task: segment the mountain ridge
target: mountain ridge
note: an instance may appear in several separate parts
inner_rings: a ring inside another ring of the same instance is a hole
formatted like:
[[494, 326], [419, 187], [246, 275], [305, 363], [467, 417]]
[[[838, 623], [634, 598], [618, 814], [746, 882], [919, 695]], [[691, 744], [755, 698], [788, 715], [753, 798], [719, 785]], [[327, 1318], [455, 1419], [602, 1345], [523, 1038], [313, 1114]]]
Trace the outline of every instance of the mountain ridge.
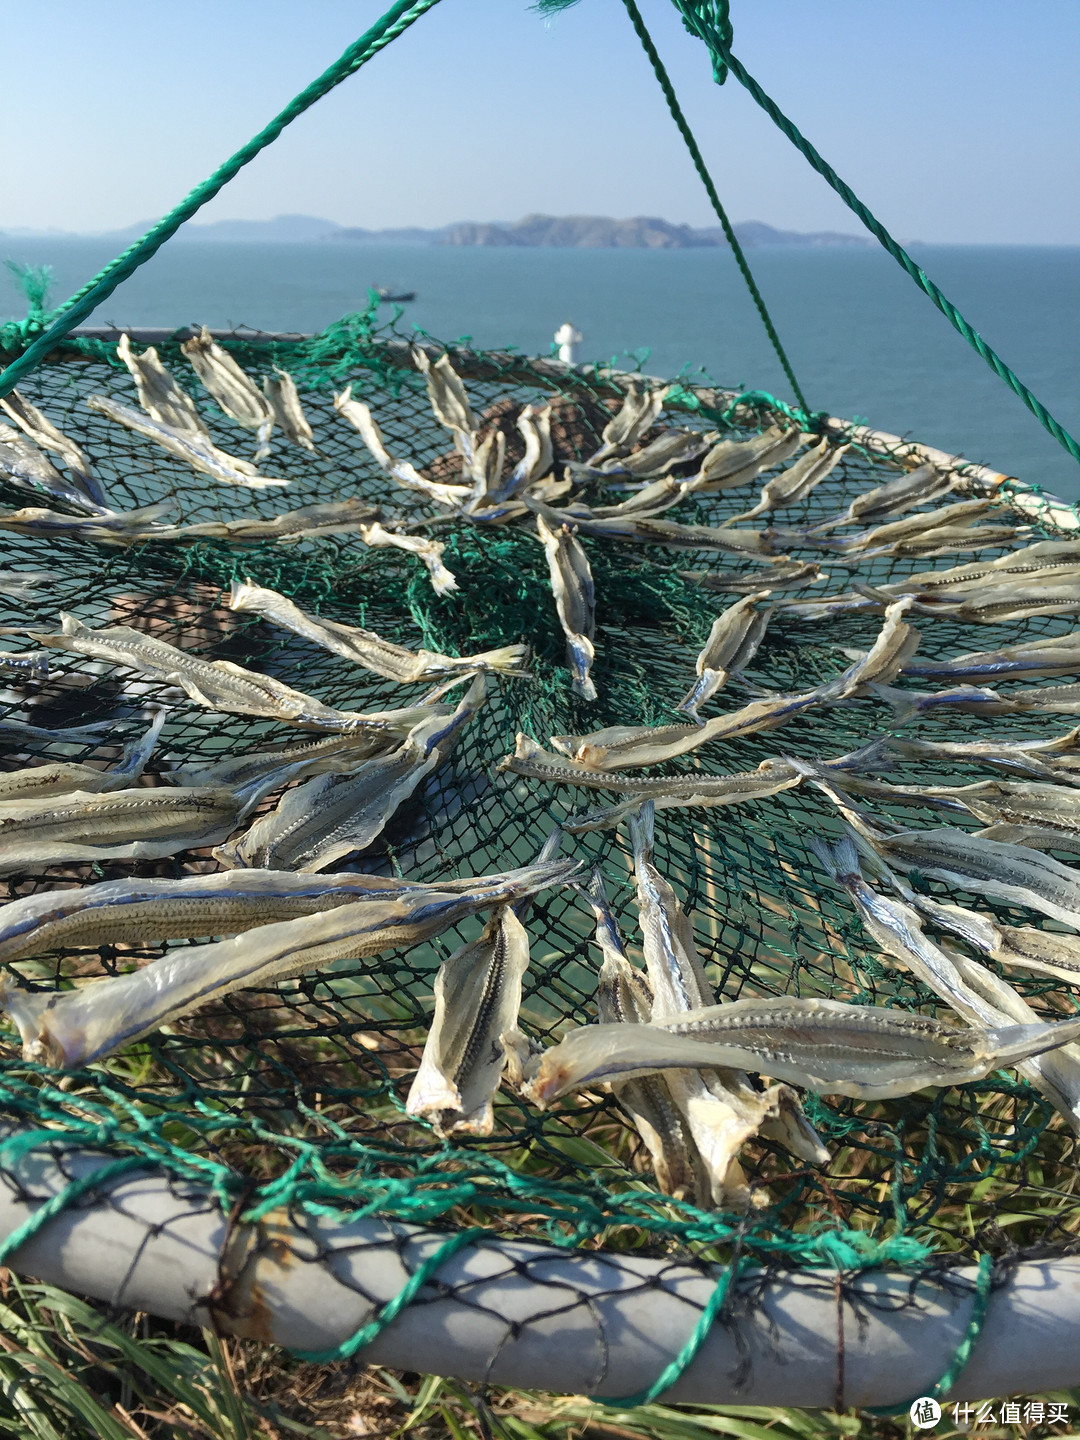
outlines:
[[[181, 243], [334, 243], [471, 246], [506, 248], [632, 248], [655, 249], [726, 248], [726, 241], [719, 227], [697, 228], [647, 216], [618, 218], [585, 215], [557, 216], [535, 213], [514, 222], [460, 222], [436, 228], [403, 227], [374, 230], [346, 226], [312, 215], [281, 215], [268, 220], [223, 220], [198, 224], [188, 221], [174, 237]], [[874, 245], [872, 238], [829, 231], [801, 232], [780, 229], [753, 219], [733, 226], [741, 245], [754, 248], [765, 246], [862, 247]], [[0, 230], [0, 239], [93, 239], [126, 244], [142, 235], [155, 222], [144, 221], [117, 230], [89, 233], [53, 229], [38, 231], [25, 227]]]

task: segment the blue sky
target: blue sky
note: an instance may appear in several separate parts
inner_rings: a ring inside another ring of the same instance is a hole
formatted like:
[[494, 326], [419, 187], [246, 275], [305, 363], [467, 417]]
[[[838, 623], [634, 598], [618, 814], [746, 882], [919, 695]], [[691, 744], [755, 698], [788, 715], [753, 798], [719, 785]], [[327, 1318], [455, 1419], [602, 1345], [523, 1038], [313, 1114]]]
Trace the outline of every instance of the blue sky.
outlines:
[[[369, 228], [470, 219], [513, 219], [529, 211], [659, 215], [679, 223], [710, 224], [712, 215], [619, 0], [588, 0], [546, 22], [520, 0], [443, 0], [398, 41], [296, 123], [201, 215], [204, 220], [303, 212]], [[1077, 148], [1080, 141], [1080, 4], [1072, 0], [732, 0], [736, 54], [897, 236], [922, 241], [1079, 244], [1080, 224]], [[4, 79], [0, 94], [5, 133], [0, 226], [98, 230], [161, 214], [260, 127], [376, 18], [383, 6], [356, 0], [72, 0], [3, 1]], [[733, 218], [799, 229], [857, 229], [857, 223], [733, 80], [717, 89], [702, 45], [687, 35], [668, 0], [640, 3]]]

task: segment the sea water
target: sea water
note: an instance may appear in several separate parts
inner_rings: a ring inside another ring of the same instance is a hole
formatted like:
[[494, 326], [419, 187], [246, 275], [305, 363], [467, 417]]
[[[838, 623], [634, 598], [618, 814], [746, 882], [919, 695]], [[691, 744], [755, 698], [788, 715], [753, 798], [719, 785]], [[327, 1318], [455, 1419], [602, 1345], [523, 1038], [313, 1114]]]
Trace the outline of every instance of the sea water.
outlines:
[[[399, 323], [447, 341], [470, 335], [475, 346], [514, 346], [526, 353], [547, 354], [556, 328], [568, 319], [584, 334], [577, 358], [640, 365], [649, 374], [667, 376], [702, 367], [719, 384], [793, 397], [730, 253], [711, 249], [669, 251], [381, 246], [330, 240], [309, 244], [172, 243], [116, 291], [88, 323], [171, 327], [190, 323], [310, 332], [364, 305], [371, 284], [418, 292]], [[751, 250], [748, 257], [810, 407], [915, 438], [1023, 478], [1071, 500], [1080, 499], [1080, 469], [887, 255], [878, 249], [785, 247]], [[916, 260], [1064, 426], [1080, 437], [1080, 247], [914, 247]], [[0, 239], [0, 257], [55, 267], [54, 301], [68, 295], [112, 257], [112, 246], [92, 240]], [[0, 294], [0, 314], [21, 314], [18, 294]]]

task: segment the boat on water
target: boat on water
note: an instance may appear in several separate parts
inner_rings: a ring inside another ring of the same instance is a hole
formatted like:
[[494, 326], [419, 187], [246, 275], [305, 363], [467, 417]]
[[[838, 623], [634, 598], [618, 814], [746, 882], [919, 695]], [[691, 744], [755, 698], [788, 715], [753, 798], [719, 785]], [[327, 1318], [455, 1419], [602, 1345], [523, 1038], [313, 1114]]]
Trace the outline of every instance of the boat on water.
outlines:
[[416, 291], [400, 292], [394, 292], [384, 286], [373, 286], [374, 291], [381, 303], [406, 303], [414, 301], [416, 297]]

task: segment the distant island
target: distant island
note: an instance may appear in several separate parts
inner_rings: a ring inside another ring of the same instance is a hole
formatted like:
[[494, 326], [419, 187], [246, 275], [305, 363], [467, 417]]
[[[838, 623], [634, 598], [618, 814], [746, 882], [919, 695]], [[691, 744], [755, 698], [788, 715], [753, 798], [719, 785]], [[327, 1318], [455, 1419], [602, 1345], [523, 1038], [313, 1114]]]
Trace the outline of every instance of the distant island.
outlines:
[[[174, 237], [178, 242], [257, 243], [295, 243], [328, 242], [373, 245], [431, 245], [533, 248], [631, 248], [654, 249], [724, 248], [727, 243], [720, 228], [694, 228], [653, 217], [612, 218], [600, 216], [553, 216], [533, 213], [516, 222], [463, 222], [432, 229], [413, 227], [377, 230], [341, 226], [331, 221], [307, 215], [282, 215], [266, 221], [226, 220], [200, 224], [188, 221]], [[754, 248], [770, 246], [863, 247], [876, 243], [869, 237], [835, 232], [801, 232], [777, 229], [760, 221], [748, 221], [733, 226], [741, 245]], [[25, 228], [0, 230], [0, 240], [47, 239], [100, 239], [124, 245], [143, 234], [153, 222], [146, 221], [115, 231], [84, 235], [59, 230], [37, 231]]]

